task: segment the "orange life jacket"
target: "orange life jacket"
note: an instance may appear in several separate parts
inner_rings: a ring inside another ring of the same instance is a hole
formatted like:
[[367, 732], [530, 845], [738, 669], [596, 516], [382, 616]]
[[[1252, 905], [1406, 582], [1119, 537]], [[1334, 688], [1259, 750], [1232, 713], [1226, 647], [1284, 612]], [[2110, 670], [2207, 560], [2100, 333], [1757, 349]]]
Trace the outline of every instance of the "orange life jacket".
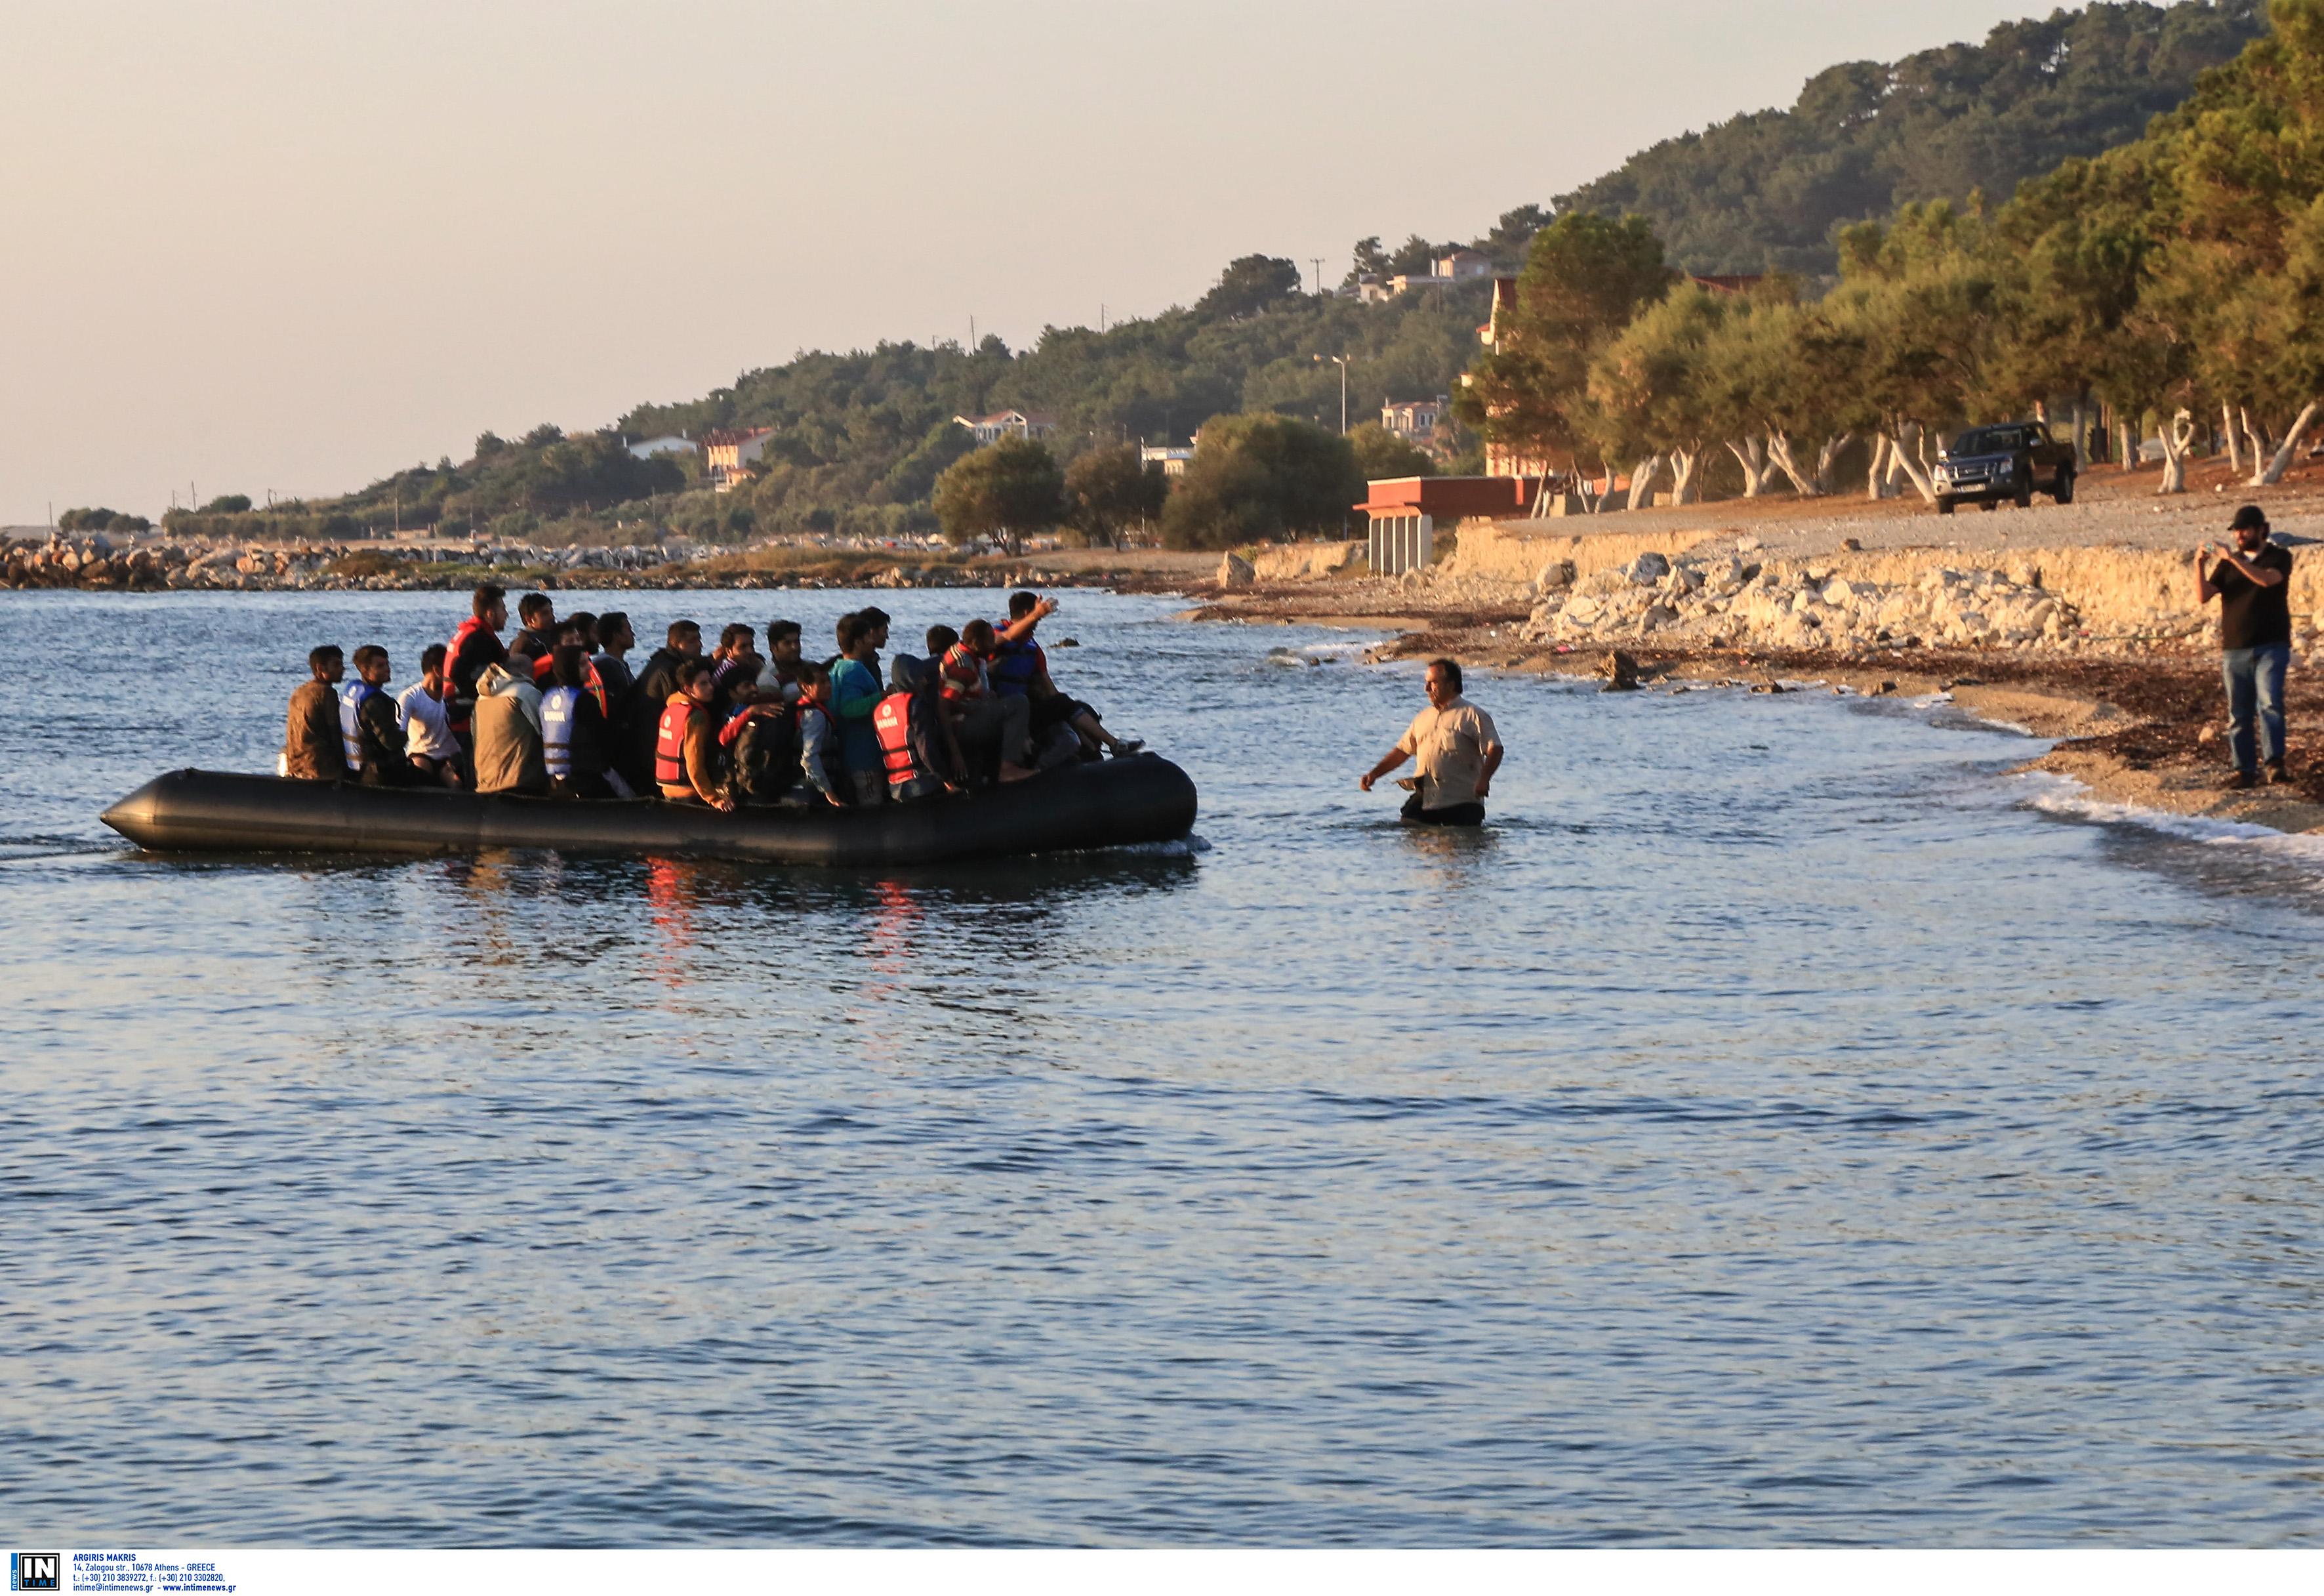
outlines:
[[707, 714], [687, 694], [672, 694], [659, 717], [655, 752], [655, 780], [661, 785], [689, 787], [685, 748], [687, 729], [694, 714]]
[[890, 786], [903, 785], [912, 778], [914, 761], [909, 745], [911, 694], [893, 693], [881, 699], [872, 718]]

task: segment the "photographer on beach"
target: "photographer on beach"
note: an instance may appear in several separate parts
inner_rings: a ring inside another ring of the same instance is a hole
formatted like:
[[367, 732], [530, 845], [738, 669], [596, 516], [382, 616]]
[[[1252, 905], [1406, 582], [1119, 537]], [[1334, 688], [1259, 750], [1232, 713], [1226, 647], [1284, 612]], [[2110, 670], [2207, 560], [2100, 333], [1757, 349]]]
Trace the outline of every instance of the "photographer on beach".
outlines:
[[2229, 743], [2237, 770], [2226, 785], [2231, 790], [2257, 786], [2262, 759], [2269, 782], [2287, 782], [2282, 691], [2291, 650], [2289, 586], [2293, 563], [2289, 550], [2270, 542], [2267, 519], [2256, 504], [2246, 504], [2236, 512], [2229, 526], [2237, 545], [2230, 549], [2207, 540], [2193, 556], [2200, 603], [2219, 598], [2223, 678], [2229, 706]]

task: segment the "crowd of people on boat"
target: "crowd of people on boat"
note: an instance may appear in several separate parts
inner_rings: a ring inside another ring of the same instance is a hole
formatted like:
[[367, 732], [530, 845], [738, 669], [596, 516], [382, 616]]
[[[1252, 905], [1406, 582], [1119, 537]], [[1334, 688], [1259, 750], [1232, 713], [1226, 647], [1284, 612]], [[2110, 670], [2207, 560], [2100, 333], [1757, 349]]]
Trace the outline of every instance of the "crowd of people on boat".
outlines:
[[840, 616], [832, 656], [809, 659], [798, 623], [777, 619], [761, 634], [750, 624], [726, 624], [707, 653], [696, 622], [678, 620], [640, 669], [628, 661], [638, 642], [626, 613], [558, 614], [550, 594], [526, 593], [517, 605], [518, 632], [503, 643], [509, 615], [505, 589], [489, 582], [474, 590], [471, 616], [420, 656], [420, 680], [396, 692], [385, 648], [320, 646], [309, 654], [310, 678], [292, 693], [281, 772], [293, 778], [585, 798], [653, 798], [728, 811], [742, 806], [868, 807], [1020, 780], [1057, 764], [1135, 753], [1142, 744], [1113, 736], [1096, 710], [1056, 686], [1036, 630], [1056, 604], [1029, 591], [1010, 595], [1007, 619], [929, 628], [924, 657], [898, 650], [881, 672], [892, 619], [875, 606]]

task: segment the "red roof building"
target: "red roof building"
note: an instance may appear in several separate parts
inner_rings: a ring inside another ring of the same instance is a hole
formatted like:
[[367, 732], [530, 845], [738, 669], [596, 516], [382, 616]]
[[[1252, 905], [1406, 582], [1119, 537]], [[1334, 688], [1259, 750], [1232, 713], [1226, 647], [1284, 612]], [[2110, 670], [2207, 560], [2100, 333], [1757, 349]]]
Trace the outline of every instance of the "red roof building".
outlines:
[[1433, 534], [1436, 521], [1467, 517], [1520, 518], [1529, 515], [1541, 479], [1514, 476], [1438, 477], [1381, 479], [1370, 483], [1366, 502], [1351, 507], [1370, 518], [1370, 565], [1373, 575], [1396, 575], [1426, 567], [1433, 559]]

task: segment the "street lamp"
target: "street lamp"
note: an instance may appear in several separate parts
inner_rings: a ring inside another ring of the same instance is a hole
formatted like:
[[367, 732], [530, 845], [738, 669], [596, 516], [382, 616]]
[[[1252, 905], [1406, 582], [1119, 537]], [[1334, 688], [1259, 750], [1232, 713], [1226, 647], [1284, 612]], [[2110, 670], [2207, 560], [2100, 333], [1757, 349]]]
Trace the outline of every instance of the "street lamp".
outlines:
[[1347, 355], [1326, 356], [1319, 354], [1314, 356], [1315, 362], [1320, 363], [1328, 359], [1340, 367], [1341, 405], [1340, 433], [1344, 436], [1348, 430], [1347, 415], [1347, 369], [1352, 357]]

